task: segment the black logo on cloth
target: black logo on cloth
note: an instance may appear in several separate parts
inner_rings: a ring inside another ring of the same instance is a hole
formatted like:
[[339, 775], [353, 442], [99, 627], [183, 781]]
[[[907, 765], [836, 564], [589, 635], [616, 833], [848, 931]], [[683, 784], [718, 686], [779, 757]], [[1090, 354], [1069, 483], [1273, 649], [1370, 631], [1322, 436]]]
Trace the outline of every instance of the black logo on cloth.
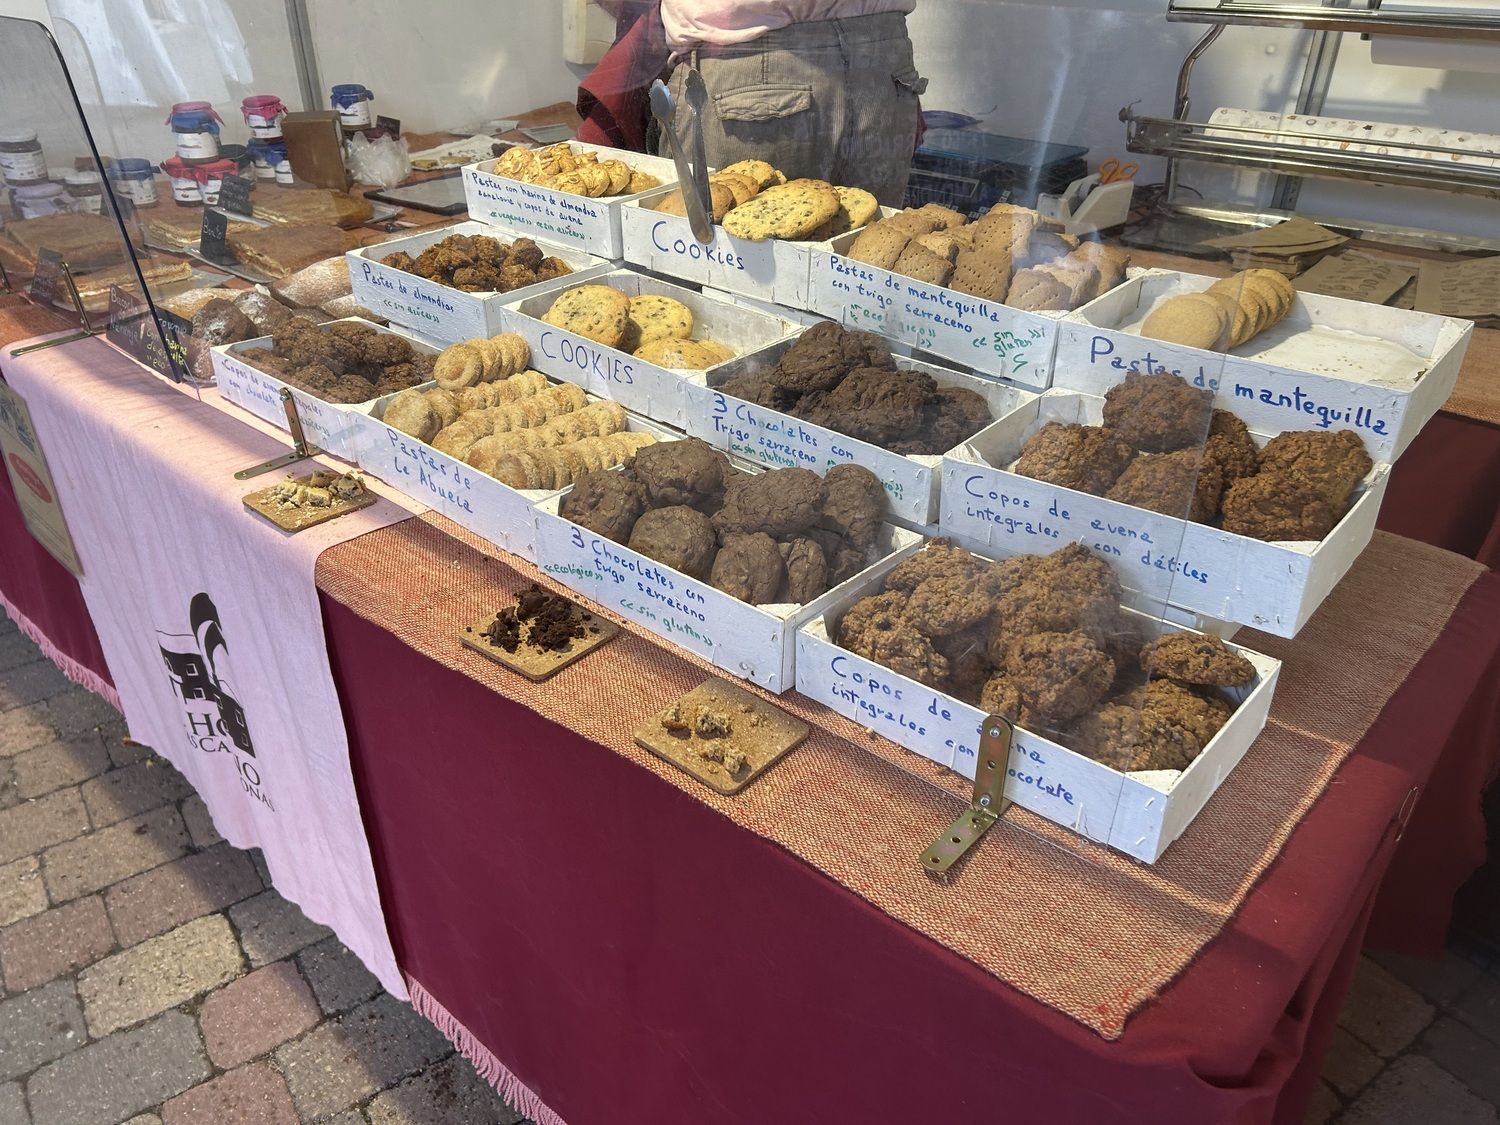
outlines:
[[260, 771], [250, 759], [256, 758], [245, 712], [234, 693], [227, 646], [216, 606], [208, 593], [197, 593], [189, 604], [189, 634], [156, 633], [165, 667], [182, 702], [188, 745], [202, 753], [225, 753], [233, 760], [242, 787], [259, 801], [275, 809], [262, 787]]

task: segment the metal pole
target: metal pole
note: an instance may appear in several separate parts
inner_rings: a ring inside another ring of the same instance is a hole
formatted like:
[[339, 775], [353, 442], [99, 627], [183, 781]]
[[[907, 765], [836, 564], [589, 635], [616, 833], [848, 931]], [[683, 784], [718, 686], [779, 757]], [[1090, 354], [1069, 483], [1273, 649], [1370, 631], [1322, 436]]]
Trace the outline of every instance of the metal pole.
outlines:
[[313, 39], [306, 0], [284, 0], [290, 39], [291, 52], [296, 68], [301, 89], [304, 110], [313, 111], [323, 108], [323, 90], [318, 70], [316, 49]]
[[[1312, 34], [1307, 62], [1294, 112], [1304, 116], [1322, 114], [1342, 41], [1342, 33], [1319, 31]], [[1271, 208], [1295, 212], [1303, 181], [1303, 177], [1279, 175], [1273, 183]]]

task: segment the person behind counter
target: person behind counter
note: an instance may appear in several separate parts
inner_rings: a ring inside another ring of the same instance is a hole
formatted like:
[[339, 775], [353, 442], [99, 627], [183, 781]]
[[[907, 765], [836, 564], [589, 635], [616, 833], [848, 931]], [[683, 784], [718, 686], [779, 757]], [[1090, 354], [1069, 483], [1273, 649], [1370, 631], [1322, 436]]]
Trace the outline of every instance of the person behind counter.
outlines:
[[917, 71], [905, 20], [916, 0], [664, 0], [642, 13], [638, 0], [599, 0], [620, 19], [624, 34], [579, 89], [580, 140], [646, 151], [655, 133], [646, 124], [645, 90], [659, 73], [670, 67], [669, 86], [678, 105], [677, 127], [683, 130], [687, 116], [683, 86], [689, 66], [699, 69], [710, 96], [704, 129], [708, 163], [718, 168], [746, 159], [765, 159], [791, 178], [809, 177], [870, 190], [884, 205], [901, 205], [921, 124], [919, 98], [927, 83]]

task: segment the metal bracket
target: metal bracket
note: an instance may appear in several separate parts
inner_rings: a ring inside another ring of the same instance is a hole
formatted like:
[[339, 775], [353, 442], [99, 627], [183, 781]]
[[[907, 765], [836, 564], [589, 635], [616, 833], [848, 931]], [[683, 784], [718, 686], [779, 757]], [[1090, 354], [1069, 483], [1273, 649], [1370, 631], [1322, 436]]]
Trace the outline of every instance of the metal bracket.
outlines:
[[921, 856], [921, 867], [930, 874], [944, 876], [1000, 818], [1012, 803], [1003, 795], [1015, 728], [1009, 720], [992, 715], [987, 717], [981, 729], [978, 758], [971, 805]]
[[280, 393], [293, 443], [292, 451], [267, 461], [236, 472], [233, 477], [238, 480], [246, 480], [311, 457], [323, 451], [307, 442], [295, 399], [290, 389], [283, 386]]
[[85, 339], [99, 334], [102, 330], [93, 326], [78, 290], [70, 268], [65, 261], [60, 263], [76, 313], [82, 326], [83, 330], [10, 351], [13, 357]]

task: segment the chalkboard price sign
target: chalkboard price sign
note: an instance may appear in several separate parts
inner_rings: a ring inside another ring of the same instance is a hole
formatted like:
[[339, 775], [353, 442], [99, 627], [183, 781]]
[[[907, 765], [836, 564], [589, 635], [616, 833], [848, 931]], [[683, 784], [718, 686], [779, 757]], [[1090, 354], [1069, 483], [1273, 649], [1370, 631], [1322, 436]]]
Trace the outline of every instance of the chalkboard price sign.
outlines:
[[253, 217], [253, 203], [251, 197], [253, 183], [250, 178], [236, 175], [224, 175], [219, 198], [219, 205], [224, 211], [248, 217]]
[[228, 217], [224, 212], [206, 208], [203, 213], [199, 249], [204, 258], [217, 263], [231, 263], [235, 260], [227, 245], [226, 239], [227, 235]]

